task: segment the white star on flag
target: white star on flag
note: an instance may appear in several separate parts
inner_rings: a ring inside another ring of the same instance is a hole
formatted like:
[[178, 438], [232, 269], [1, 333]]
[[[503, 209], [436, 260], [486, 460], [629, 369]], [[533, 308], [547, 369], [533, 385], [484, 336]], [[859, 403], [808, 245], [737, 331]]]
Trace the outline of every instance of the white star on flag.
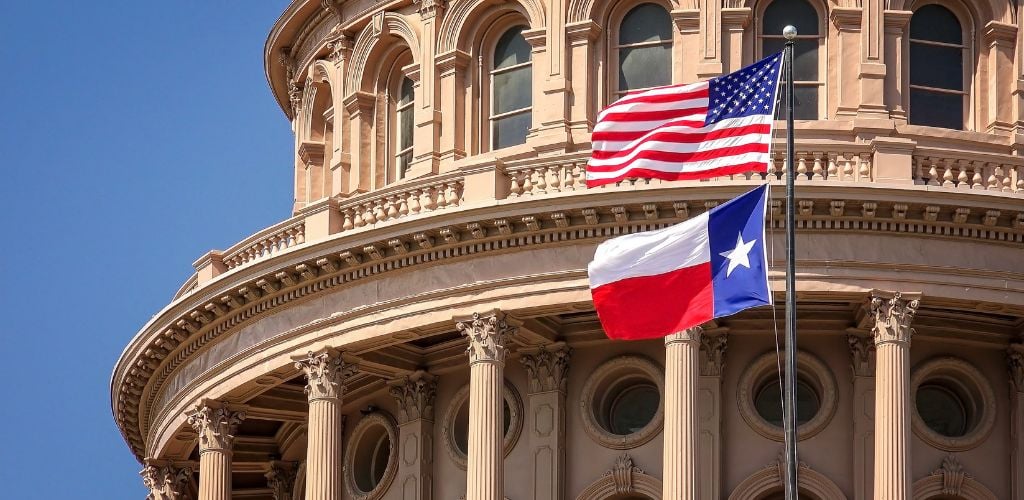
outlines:
[[729, 277], [734, 269], [740, 266], [750, 269], [749, 254], [757, 239], [746, 242], [743, 241], [742, 234], [738, 234], [736, 248], [719, 254], [729, 260], [729, 264], [727, 270], [726, 277]]

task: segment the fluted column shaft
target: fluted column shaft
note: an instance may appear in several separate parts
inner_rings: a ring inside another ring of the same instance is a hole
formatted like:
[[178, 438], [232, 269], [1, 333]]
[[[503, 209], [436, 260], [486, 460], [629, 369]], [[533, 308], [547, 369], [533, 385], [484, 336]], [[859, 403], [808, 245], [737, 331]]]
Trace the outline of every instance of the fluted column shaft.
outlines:
[[306, 500], [340, 500], [342, 496], [343, 481], [342, 464], [342, 400], [346, 381], [355, 371], [354, 367], [343, 360], [340, 352], [332, 349], [326, 349], [319, 352], [311, 352], [301, 358], [296, 359], [296, 367], [304, 371], [308, 380], [306, 391], [309, 401], [305, 495]]
[[664, 438], [663, 451], [663, 499], [693, 500], [697, 498], [697, 444], [698, 422], [696, 410], [701, 328], [696, 327], [666, 337]]
[[874, 480], [873, 489], [874, 497], [890, 500], [907, 500], [911, 494], [909, 435], [910, 425], [909, 349], [912, 332], [910, 325], [919, 303], [917, 298], [910, 299], [899, 293], [873, 292], [870, 307], [874, 322], [873, 332], [876, 354], [876, 369], [878, 374], [875, 378]]
[[508, 338], [516, 329], [508, 325], [505, 315], [496, 311], [483, 315], [474, 313], [472, 319], [457, 323], [458, 330], [469, 337], [470, 377], [467, 482], [466, 500], [503, 500], [503, 449], [504, 363]]
[[200, 463], [199, 491], [198, 500], [227, 500], [231, 499], [232, 446], [237, 425], [245, 418], [245, 412], [231, 410], [224, 402], [204, 401], [188, 414], [188, 422], [199, 435]]

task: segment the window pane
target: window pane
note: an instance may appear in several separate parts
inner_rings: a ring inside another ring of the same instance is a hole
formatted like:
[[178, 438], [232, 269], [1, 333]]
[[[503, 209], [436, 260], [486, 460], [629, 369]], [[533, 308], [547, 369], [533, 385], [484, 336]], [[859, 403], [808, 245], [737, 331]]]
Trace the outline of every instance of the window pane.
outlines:
[[532, 112], [525, 112], [518, 114], [504, 117], [493, 121], [492, 132], [494, 149], [498, 149], [524, 143], [532, 121]]
[[620, 28], [619, 39], [620, 45], [659, 41], [671, 41], [671, 20], [666, 10], [659, 5], [647, 3], [638, 6], [629, 11], [624, 17]]
[[791, 24], [796, 27], [799, 35], [819, 35], [819, 21], [817, 11], [806, 0], [775, 0], [765, 9], [762, 31], [764, 35], [781, 35], [784, 27]]
[[[819, 61], [818, 56], [819, 40], [813, 39], [797, 39], [794, 44], [794, 77], [795, 81], [818, 81], [819, 75]], [[766, 38], [762, 40], [762, 54], [766, 56], [783, 51], [785, 46], [785, 39], [777, 38]]]
[[671, 45], [661, 45], [656, 46], [629, 48], [623, 48], [619, 50], [619, 84], [618, 89], [622, 91], [671, 84]]
[[936, 385], [923, 385], [917, 390], [916, 404], [919, 415], [928, 427], [942, 435], [950, 437], [959, 437], [967, 434], [968, 418], [963, 403], [957, 395], [944, 387]]
[[414, 85], [411, 79], [405, 77], [402, 82], [401, 87], [399, 93], [400, 98], [398, 104], [401, 105], [409, 103], [413, 100], [414, 90]]
[[955, 90], [963, 90], [963, 62], [962, 49], [950, 47], [935, 46], [910, 42], [910, 84]]
[[496, 45], [494, 57], [494, 69], [498, 69], [528, 62], [531, 60], [531, 53], [529, 45], [521, 34], [524, 28], [520, 26], [508, 30], [499, 40]]
[[818, 105], [819, 87], [816, 85], [796, 85], [794, 91], [794, 98], [795, 102], [794, 115], [794, 119], [807, 120], [814, 120], [818, 119]]
[[[761, 417], [770, 423], [779, 427], [783, 427], [783, 414], [781, 404], [781, 388], [777, 382], [773, 381], [764, 385], [755, 397], [755, 409]], [[797, 425], [805, 424], [814, 418], [820, 409], [820, 401], [816, 392], [811, 386], [799, 378], [796, 385], [797, 411]]]
[[913, 124], [933, 126], [954, 129], [963, 129], [963, 95], [948, 94], [915, 89], [910, 89], [910, 99], [909, 122]]
[[945, 7], [935, 4], [930, 4], [916, 10], [911, 18], [910, 29], [910, 38], [956, 44], [962, 44], [962, 29], [959, 21], [954, 14]]
[[532, 66], [525, 66], [504, 72], [492, 75], [493, 92], [492, 115], [499, 114], [531, 106], [532, 90]]
[[608, 416], [610, 431], [617, 435], [628, 435], [638, 432], [654, 419], [660, 404], [660, 394], [657, 387], [645, 384], [628, 387], [619, 394], [612, 403]]
[[412, 151], [407, 152], [402, 154], [398, 157], [397, 173], [397, 177], [400, 179], [404, 178], [409, 166], [412, 161]]
[[399, 112], [399, 150], [403, 150], [411, 146], [412, 146], [413, 130], [413, 117], [412, 108], [407, 108]]

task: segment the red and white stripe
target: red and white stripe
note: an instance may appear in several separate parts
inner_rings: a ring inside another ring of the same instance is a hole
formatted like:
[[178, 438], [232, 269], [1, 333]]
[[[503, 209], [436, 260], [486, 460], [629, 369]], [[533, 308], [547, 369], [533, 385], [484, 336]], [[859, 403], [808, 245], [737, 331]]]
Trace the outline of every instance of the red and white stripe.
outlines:
[[592, 156], [588, 162], [586, 180], [588, 187], [617, 182], [628, 177], [647, 177], [668, 180], [697, 179], [752, 171], [766, 172], [772, 131], [772, 115], [762, 114], [721, 120], [708, 126], [704, 126], [709, 104], [709, 81], [689, 84], [662, 87], [627, 95], [600, 112], [592, 136]]

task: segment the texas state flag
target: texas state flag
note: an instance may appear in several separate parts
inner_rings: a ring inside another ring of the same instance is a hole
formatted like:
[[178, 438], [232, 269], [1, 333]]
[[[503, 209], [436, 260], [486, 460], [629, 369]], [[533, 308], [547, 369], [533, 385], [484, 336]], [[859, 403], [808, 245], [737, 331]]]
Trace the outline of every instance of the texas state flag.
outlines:
[[608, 337], [618, 339], [638, 339], [663, 337], [748, 308], [772, 303], [772, 296], [768, 286], [765, 235], [765, 217], [769, 186], [764, 185], [687, 221], [660, 230], [626, 235], [606, 241], [599, 246], [588, 270], [592, 295], [597, 313]]

